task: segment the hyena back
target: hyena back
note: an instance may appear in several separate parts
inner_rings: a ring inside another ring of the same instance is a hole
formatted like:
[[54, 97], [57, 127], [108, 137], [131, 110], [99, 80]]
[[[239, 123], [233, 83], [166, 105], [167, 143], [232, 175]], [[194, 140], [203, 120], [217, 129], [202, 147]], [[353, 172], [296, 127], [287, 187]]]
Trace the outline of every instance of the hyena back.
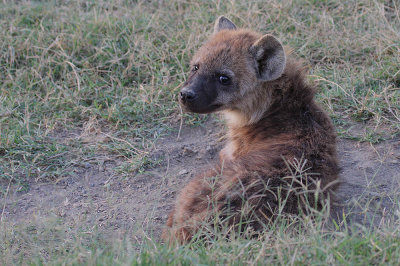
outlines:
[[181, 191], [174, 209], [170, 215], [163, 236], [164, 240], [182, 242], [190, 240], [199, 228], [216, 216], [223, 223], [233, 227], [243, 220], [243, 213], [247, 218], [246, 225], [256, 230], [262, 230], [263, 225], [271, 221], [280, 205], [280, 197], [285, 197], [284, 212], [297, 214], [306, 204], [304, 189], [310, 194], [320, 193], [318, 200], [312, 204], [320, 205], [324, 199], [328, 199], [338, 177], [338, 165], [336, 151], [336, 134], [329, 118], [325, 113], [314, 101], [314, 89], [305, 82], [304, 70], [300, 63], [287, 55], [281, 43], [271, 35], [262, 35], [246, 29], [239, 29], [226, 17], [221, 17], [216, 20], [213, 36], [197, 51], [192, 60], [190, 74], [179, 95], [181, 105], [186, 111], [200, 113], [222, 112], [226, 119], [228, 128], [228, 142], [219, 155], [219, 161], [212, 169], [197, 176]]

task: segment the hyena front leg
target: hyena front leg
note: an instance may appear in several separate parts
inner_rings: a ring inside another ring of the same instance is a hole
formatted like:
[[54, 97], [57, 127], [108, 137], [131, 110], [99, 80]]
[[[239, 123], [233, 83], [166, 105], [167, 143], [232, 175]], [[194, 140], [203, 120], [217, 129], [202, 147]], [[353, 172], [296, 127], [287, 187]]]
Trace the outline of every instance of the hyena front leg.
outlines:
[[163, 233], [162, 237], [165, 241], [172, 242], [177, 242], [181, 243], [189, 241], [198, 231], [202, 224], [204, 224], [217, 211], [222, 207], [221, 203], [215, 202], [215, 196], [218, 192], [218, 176], [214, 170], [213, 170], [196, 177], [184, 188], [178, 197], [174, 210], [170, 214], [167, 221], [166, 227]]

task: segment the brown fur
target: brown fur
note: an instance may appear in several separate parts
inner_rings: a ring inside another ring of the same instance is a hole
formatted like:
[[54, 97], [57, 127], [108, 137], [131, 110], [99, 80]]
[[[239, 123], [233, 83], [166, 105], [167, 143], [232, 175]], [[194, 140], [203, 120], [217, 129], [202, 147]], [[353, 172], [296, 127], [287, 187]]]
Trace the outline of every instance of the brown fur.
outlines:
[[[288, 198], [283, 210], [288, 213], [297, 213], [305, 206], [304, 199], [300, 191], [304, 187], [312, 193], [319, 185], [323, 192], [318, 204], [321, 204], [322, 198], [326, 199], [334, 187], [330, 185], [336, 181], [338, 176], [338, 166], [336, 154], [336, 134], [329, 118], [321, 108], [314, 102], [314, 89], [306, 83], [303, 67], [295, 59], [287, 58], [285, 62], [284, 72], [277, 79], [265, 81], [257, 72], [256, 55], [251, 53], [251, 48], [263, 36], [248, 30], [223, 30], [218, 30], [206, 44], [197, 52], [192, 61], [192, 65], [199, 64], [199, 74], [224, 69], [233, 72], [233, 86], [237, 89], [219, 91], [215, 101], [220, 105], [216, 111], [222, 111], [228, 122], [228, 140], [226, 146], [220, 153], [220, 159], [213, 169], [197, 176], [184, 188], [178, 197], [174, 211], [170, 215], [163, 236], [164, 240], [183, 242], [188, 241], [198, 231], [199, 227], [217, 215], [227, 224], [235, 226], [245, 213], [250, 226], [256, 230], [262, 229], [262, 224], [270, 222], [279, 205], [278, 193]], [[287, 166], [296, 161], [304, 161], [307, 172], [300, 177], [293, 174], [293, 168]]]

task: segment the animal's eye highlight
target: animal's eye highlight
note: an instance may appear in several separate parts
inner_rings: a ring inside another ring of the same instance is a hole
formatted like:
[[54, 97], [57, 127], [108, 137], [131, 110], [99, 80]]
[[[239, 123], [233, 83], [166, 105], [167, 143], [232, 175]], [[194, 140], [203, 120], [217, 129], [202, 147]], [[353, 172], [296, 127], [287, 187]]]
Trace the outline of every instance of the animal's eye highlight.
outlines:
[[193, 66], [192, 71], [195, 72], [199, 69], [199, 65], [197, 64]]
[[220, 75], [219, 78], [219, 82], [223, 85], [229, 85], [230, 83], [230, 79], [229, 77], [224, 75]]

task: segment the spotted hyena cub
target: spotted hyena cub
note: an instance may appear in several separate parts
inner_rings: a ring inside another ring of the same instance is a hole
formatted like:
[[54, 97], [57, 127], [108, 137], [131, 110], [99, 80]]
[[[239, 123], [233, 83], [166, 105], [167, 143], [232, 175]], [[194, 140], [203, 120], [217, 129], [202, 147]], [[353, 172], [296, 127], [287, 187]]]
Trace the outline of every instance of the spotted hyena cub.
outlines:
[[336, 152], [336, 134], [329, 118], [314, 101], [314, 88], [306, 83], [303, 67], [296, 60], [289, 57], [278, 39], [268, 34], [263, 36], [247, 29], [239, 29], [229, 20], [222, 16], [216, 20], [213, 35], [199, 50], [192, 59], [189, 77], [182, 87], [179, 97], [181, 105], [186, 111], [200, 113], [222, 112], [225, 117], [228, 128], [228, 142], [219, 155], [219, 161], [213, 168], [195, 177], [181, 192], [167, 222], [167, 226], [163, 234], [164, 240], [183, 242], [188, 241], [202, 228], [215, 226], [215, 222], [238, 231], [249, 227], [256, 231], [262, 230], [264, 225], [273, 220], [277, 212], [295, 214], [305, 210], [308, 205], [321, 206], [322, 201], [328, 199], [338, 177], [338, 164]]

